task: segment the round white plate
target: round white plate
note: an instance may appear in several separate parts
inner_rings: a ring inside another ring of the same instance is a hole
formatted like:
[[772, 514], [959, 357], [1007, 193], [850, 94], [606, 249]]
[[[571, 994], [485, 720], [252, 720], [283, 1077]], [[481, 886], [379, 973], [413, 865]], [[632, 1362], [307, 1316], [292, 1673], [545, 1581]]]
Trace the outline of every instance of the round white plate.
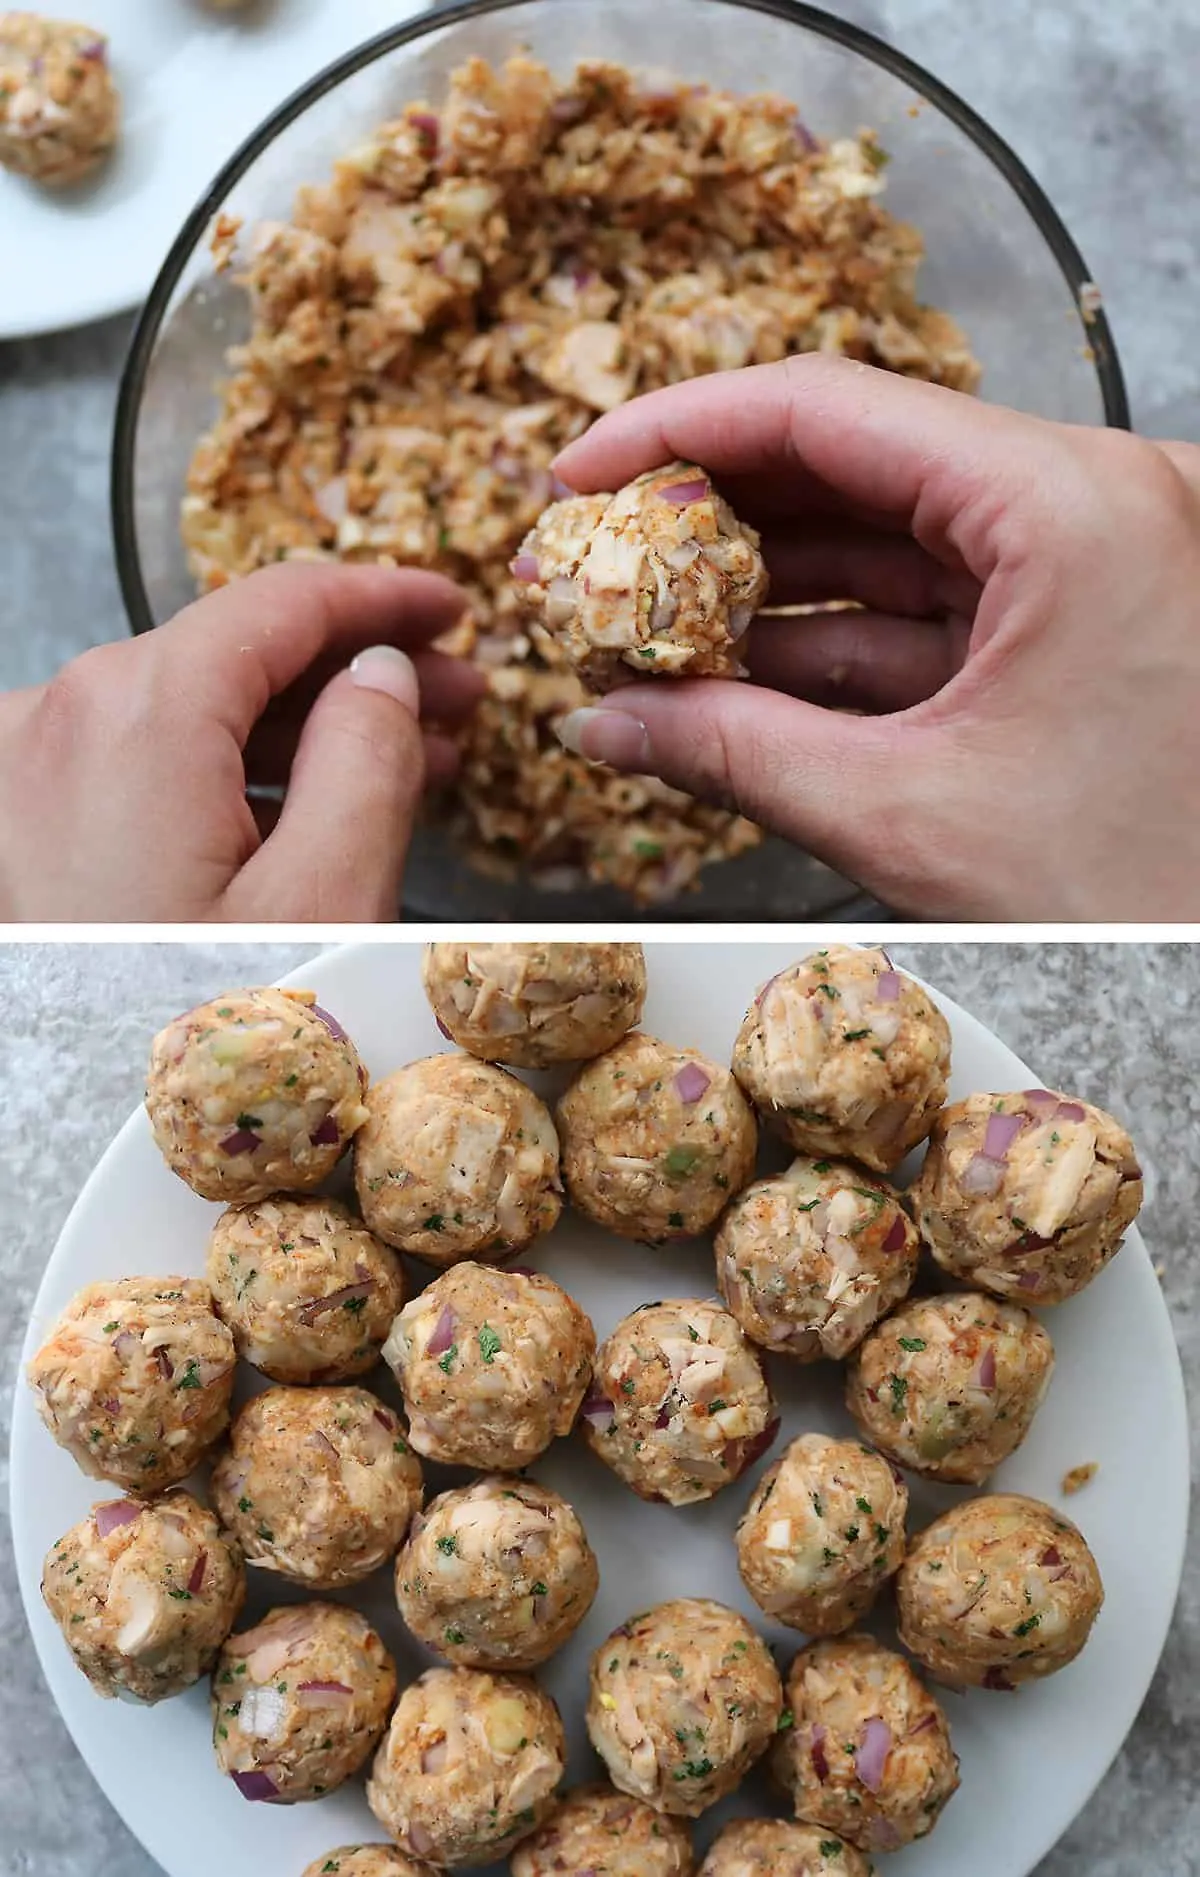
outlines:
[[106, 34], [124, 106], [122, 138], [114, 156], [94, 177], [67, 191], [46, 190], [0, 168], [0, 215], [5, 263], [0, 269], [0, 340], [75, 326], [133, 306], [145, 297], [179, 227], [228, 157], [277, 105], [327, 64], [374, 34], [423, 10], [429, 0], [253, 0], [236, 11], [222, 12], [203, 0], [59, 0], [40, 10], [80, 20]]
[[[1107, 1599], [1083, 1657], [1049, 1682], [1008, 1694], [946, 1695], [963, 1784], [931, 1838], [883, 1862], [890, 1877], [1024, 1877], [1076, 1816], [1116, 1753], [1141, 1704], [1164, 1641], [1181, 1571], [1188, 1497], [1183, 1386], [1166, 1308], [1136, 1229], [1121, 1254], [1084, 1295], [1046, 1315], [1059, 1355], [1051, 1391], [1025, 1446], [995, 1477], [996, 1488], [1026, 1491], [1069, 1510], [1095, 1549]], [[45, 1674], [77, 1744], [103, 1791], [171, 1877], [297, 1877], [310, 1860], [347, 1841], [380, 1839], [357, 1782], [317, 1803], [286, 1808], [245, 1803], [212, 1762], [207, 1687], [149, 1710], [98, 1700], [71, 1661], [39, 1597], [40, 1562], [51, 1543], [105, 1491], [84, 1479], [43, 1429], [22, 1386], [13, 1423], [12, 1517], [22, 1594]], [[584, 1626], [541, 1675], [563, 1709], [572, 1746], [571, 1779], [596, 1775], [581, 1721], [588, 1654], [629, 1613], [674, 1595], [713, 1596], [740, 1608], [765, 1630], [785, 1662], [799, 1638], [764, 1622], [740, 1586], [730, 1535], [751, 1488], [747, 1477], [707, 1504], [677, 1511], [637, 1501], [575, 1440], [560, 1442], [534, 1470], [577, 1504], [600, 1559], [600, 1595]], [[139, 1271], [199, 1274], [215, 1209], [168, 1172], [139, 1110], [103, 1156], [71, 1213], [45, 1273], [25, 1349], [28, 1357], [70, 1295], [87, 1281]], [[419, 986], [417, 945], [389, 942], [334, 951], [287, 981], [314, 989], [353, 1034], [373, 1077], [443, 1047]], [[803, 947], [672, 943], [647, 946], [650, 986], [645, 1028], [725, 1060], [754, 989]], [[567, 1215], [533, 1259], [580, 1300], [602, 1336], [631, 1308], [654, 1297], [712, 1293], [711, 1253], [703, 1242], [660, 1252], [609, 1237]], [[954, 1032], [953, 1095], [1030, 1086], [1037, 1076], [965, 1011], [939, 997]], [[773, 1375], [783, 1412], [782, 1442], [807, 1428], [849, 1430], [833, 1365], [799, 1368], [776, 1365]], [[401, 1628], [385, 1570], [356, 1596], [396, 1654], [402, 1683], [428, 1660]], [[698, 1843], [731, 1811], [776, 1810], [757, 1774], [733, 1801], [700, 1821]], [[270, 1603], [303, 1595], [253, 1571], [248, 1619]], [[1101, 1463], [1095, 1483], [1065, 1503], [1058, 1485], [1065, 1470], [1090, 1459]], [[914, 1484], [914, 1526], [964, 1493]], [[374, 1384], [392, 1393], [384, 1370]]]

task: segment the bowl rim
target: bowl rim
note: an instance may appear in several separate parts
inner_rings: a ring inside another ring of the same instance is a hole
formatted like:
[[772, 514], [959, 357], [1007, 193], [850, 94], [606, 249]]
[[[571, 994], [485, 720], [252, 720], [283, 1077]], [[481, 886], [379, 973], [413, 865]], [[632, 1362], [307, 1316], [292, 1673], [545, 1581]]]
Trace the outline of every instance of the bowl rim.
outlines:
[[[185, 219], [140, 310], [119, 381], [110, 462], [110, 516], [119, 584], [131, 629], [136, 635], [153, 629], [137, 537], [133, 485], [136, 438], [143, 391], [157, 336], [178, 281], [221, 203], [277, 136], [317, 101], [370, 64], [437, 29], [527, 4], [529, 0], [439, 0], [426, 11], [371, 37], [322, 69], [275, 108], [233, 153]], [[717, 4], [771, 16], [802, 27], [871, 61], [925, 96], [991, 160], [1024, 205], [1059, 266], [1076, 306], [1098, 378], [1107, 427], [1131, 429], [1131, 416], [1122, 368], [1103, 305], [1084, 324], [1079, 293], [1093, 279], [1083, 256], [1045, 191], [1008, 143], [948, 85], [876, 34], [804, 0], [716, 0]]]

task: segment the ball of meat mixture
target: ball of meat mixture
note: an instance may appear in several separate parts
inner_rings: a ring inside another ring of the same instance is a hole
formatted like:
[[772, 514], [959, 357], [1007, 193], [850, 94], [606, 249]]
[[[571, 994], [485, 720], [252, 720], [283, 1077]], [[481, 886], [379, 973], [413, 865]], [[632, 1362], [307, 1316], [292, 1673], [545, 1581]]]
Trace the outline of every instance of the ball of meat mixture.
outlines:
[[1017, 1494], [977, 1497], [952, 1508], [917, 1535], [897, 1581], [898, 1628], [901, 1640], [934, 1677], [953, 1685], [1005, 1689], [1054, 1673], [1075, 1659], [1085, 1644], [1104, 1597], [1096, 1561], [1077, 1527], [1046, 1504]]
[[679, 1506], [707, 1499], [734, 1480], [771, 1446], [780, 1422], [757, 1351], [746, 1341], [733, 1318], [713, 1302], [699, 1299], [671, 1299], [645, 1305], [620, 1322], [597, 1352], [592, 1388], [583, 1406], [581, 1425], [589, 1447], [640, 1497]]
[[601, 1783], [576, 1788], [565, 1796], [542, 1827], [515, 1850], [510, 1861], [512, 1877], [588, 1877], [676, 1877], [692, 1877], [695, 1867], [688, 1828], [681, 1820], [668, 1817], [651, 1806]]
[[866, 1437], [895, 1461], [926, 1477], [952, 1483], [979, 1484], [1022, 1443], [1049, 1386], [1054, 1364], [1053, 1345], [1045, 1330], [1026, 1309], [975, 1292], [914, 1299], [877, 1326], [850, 1360], [846, 1386], [846, 1405]]
[[644, 676], [741, 677], [747, 672], [740, 655], [745, 632], [766, 597], [769, 583], [756, 530], [738, 520], [701, 468], [677, 461], [642, 476], [612, 495], [571, 496], [549, 506], [524, 541], [511, 567], [534, 621], [530, 636], [553, 659], [564, 659], [595, 692], [608, 691], [624, 667]]
[[715, 1600], [681, 1599], [663, 1603], [619, 1626], [592, 1655], [586, 1718], [589, 1736], [616, 1787], [670, 1814], [695, 1818], [734, 1789], [774, 1736], [782, 1710], [781, 1681], [767, 1646], [741, 1615]]
[[365, 1793], [372, 1812], [401, 1848], [444, 1869], [493, 1864], [548, 1816], [564, 1769], [566, 1748], [561, 1720], [555, 1703], [529, 1678], [458, 1667], [430, 1669], [403, 1692], [375, 1760]]
[[892, 1170], [912, 1147], [926, 1138], [945, 1099], [950, 1065], [950, 1031], [946, 1020], [922, 988], [892, 967], [885, 952], [836, 946], [814, 954], [778, 974], [759, 991], [739, 1031], [733, 1054], [733, 1073], [763, 1118], [794, 1147], [815, 1156], [847, 1156], [880, 1173]]
[[793, 1725], [778, 1738], [773, 1755], [773, 1771], [792, 1798], [797, 1819], [830, 1828], [862, 1851], [894, 1850], [929, 1833], [959, 1784], [958, 1764], [943, 1711], [904, 1658], [861, 1633], [812, 1643], [796, 1655], [786, 1680], [786, 1696]]
[[878, 1319], [907, 1295], [917, 1272], [920, 1238], [894, 1191], [879, 1179], [847, 1163], [801, 1157], [783, 1173], [754, 1182], [732, 1201], [721, 1219], [714, 1241], [718, 1288], [748, 1338], [774, 1352], [803, 1362], [846, 1357]]
[[476, 1058], [532, 1069], [594, 1058], [617, 1043], [640, 1019], [646, 993], [645, 957], [640, 943], [432, 943], [425, 947], [422, 972], [424, 987], [440, 1029], [457, 1044]]
[[701, 1866], [697, 1877], [871, 1877], [871, 1866], [857, 1850], [840, 1838], [832, 1836], [828, 1827], [770, 1819], [735, 1819], [717, 1836]]
[[121, 102], [108, 62], [108, 41], [89, 26], [50, 19], [29, 11], [0, 12], [0, 166], [48, 186], [72, 185], [93, 170], [111, 151], [119, 132]]
[[517, 1471], [536, 1459], [555, 1437], [569, 1433], [591, 1377], [596, 1338], [589, 1318], [557, 1284], [540, 1274], [502, 1271], [468, 1262], [442, 1274], [399, 1314], [382, 1353], [397, 1377], [410, 1418], [410, 1438], [417, 1451], [430, 1459], [492, 1471]]
[[229, 1447], [214, 1467], [211, 1491], [225, 1526], [237, 1536], [248, 1562], [315, 1589], [336, 1589], [359, 1582], [393, 1557], [422, 1501], [422, 1473], [401, 1418], [363, 1387], [275, 1388], [251, 1398], [234, 1420]]
[[208, 1672], [238, 1616], [245, 1596], [245, 1575], [240, 1548], [222, 1533], [214, 1515], [185, 1492], [174, 1492], [148, 1504], [123, 1499], [99, 1504], [52, 1547], [43, 1564], [42, 1595], [78, 1667], [101, 1696], [122, 1695], [151, 1704], [184, 1691]]
[[660, 1242], [703, 1233], [753, 1174], [757, 1144], [754, 1116], [729, 1072], [693, 1049], [682, 1049], [642, 1034], [632, 1034], [582, 1071], [558, 1102], [557, 1118], [563, 1145], [563, 1171], [572, 1205], [592, 1221], [625, 1237]]
[[1083, 1289], [1112, 1258], [1144, 1197], [1142, 1176], [1131, 1138], [1115, 1119], [1091, 1104], [1037, 1088], [1017, 1094], [976, 1094], [945, 1109], [938, 1119], [921, 1172], [911, 1192], [917, 1219], [939, 1265], [949, 1274], [992, 1294], [1038, 1305], [1059, 1303]]
[[212, 1697], [215, 1754], [220, 1771], [231, 1777], [245, 1799], [289, 1803], [320, 1798], [359, 1770], [380, 1738], [396, 1692], [395, 1666], [378, 1635], [357, 1611], [327, 1603], [312, 1602], [273, 1609], [252, 1629], [228, 1637], [214, 1671]]
[[229, 1208], [218, 1219], [209, 1242], [206, 1273], [218, 1313], [232, 1331], [239, 1354], [277, 1382], [304, 1384], [345, 1380], [373, 1368], [391, 1324], [405, 1301], [403, 1269], [395, 1252], [373, 1235], [343, 1203], [323, 1197], [299, 1198], [275, 1197]]
[[470, 1057], [445, 1054], [416, 1061], [369, 1088], [369, 1119], [355, 1143], [355, 1182], [364, 1220], [386, 1242], [440, 1267], [468, 1259], [502, 1260], [522, 1250], [555, 1225], [562, 1209], [558, 1138], [549, 1110], [526, 1085], [504, 1070]]
[[205, 1199], [247, 1203], [281, 1191], [308, 1192], [330, 1174], [368, 1113], [361, 1100], [367, 1074], [343, 1028], [305, 992], [265, 988], [229, 992], [173, 1021], [153, 1040], [145, 1104], [156, 1141], [171, 1169]]
[[333, 1871], [340, 1877], [435, 1877], [431, 1867], [422, 1861], [415, 1860], [395, 1847], [378, 1843], [341, 1846], [317, 1858], [302, 1872], [302, 1877], [326, 1877]]
[[908, 1491], [887, 1460], [856, 1443], [810, 1432], [795, 1439], [762, 1478], [736, 1531], [739, 1570], [747, 1589], [762, 1610], [789, 1627], [817, 1636], [836, 1635], [852, 1627], [871, 1607], [883, 1583], [898, 1570], [904, 1555]]
[[230, 1332], [214, 1313], [208, 1286], [195, 1279], [167, 1276], [130, 1278], [92, 1283], [76, 1295], [26, 1368], [40, 1416], [54, 1438], [89, 1476], [113, 1481], [138, 1496], [149, 1496], [184, 1479], [228, 1426], [236, 1353]]
[[554, 1491], [529, 1480], [494, 1474], [440, 1494], [417, 1519], [396, 1561], [396, 1596], [407, 1628], [430, 1648], [458, 1665], [497, 1669], [529, 1669], [545, 1661], [561, 1647], [587, 1614], [598, 1588], [598, 1567], [583, 1527], [572, 1507]]

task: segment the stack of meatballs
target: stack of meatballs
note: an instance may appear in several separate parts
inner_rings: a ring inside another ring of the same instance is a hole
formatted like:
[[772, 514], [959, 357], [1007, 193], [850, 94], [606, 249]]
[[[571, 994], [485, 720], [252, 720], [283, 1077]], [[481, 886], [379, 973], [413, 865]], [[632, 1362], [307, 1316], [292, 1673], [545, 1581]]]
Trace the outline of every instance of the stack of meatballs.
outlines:
[[[1055, 1365], [1051, 1335], [1030, 1309], [1073, 1297], [1113, 1256], [1143, 1197], [1135, 1149], [1121, 1124], [1087, 1102], [1045, 1089], [978, 1094], [946, 1106], [951, 1034], [933, 1000], [879, 950], [827, 949], [796, 963], [758, 990], [734, 1045], [731, 1067], [638, 1031], [647, 979], [638, 944], [431, 944], [424, 950], [423, 986], [449, 1050], [370, 1082], [351, 1038], [308, 992], [231, 991], [168, 1025], [153, 1044], [145, 1105], [162, 1158], [197, 1194], [224, 1205], [211, 1230], [205, 1276], [128, 1277], [90, 1285], [71, 1302], [28, 1367], [43, 1422], [85, 1473], [123, 1489], [56, 1542], [46, 1560], [42, 1593], [77, 1664], [100, 1694], [157, 1703], [211, 1675], [215, 1763], [250, 1802], [313, 1801], [370, 1766], [365, 1796], [389, 1842], [334, 1848], [303, 1876], [415, 1877], [509, 1859], [514, 1877], [866, 1877], [868, 1853], [898, 1849], [932, 1830], [959, 1781], [947, 1716], [925, 1681], [1006, 1691], [1066, 1666], [1084, 1646], [1104, 1595], [1095, 1561], [1079, 1530], [1051, 1506], [1010, 1493], [968, 1497], [911, 1536], [905, 1474], [979, 1489], [1029, 1432]], [[630, 1616], [592, 1652], [585, 1721], [608, 1780], [560, 1794], [566, 1747], [559, 1710], [532, 1674], [579, 1629], [597, 1593], [598, 1561], [574, 1507], [524, 1470], [573, 1430], [627, 1489], [672, 1508], [710, 1499], [759, 1461], [780, 1437], [765, 1359], [845, 1364], [845, 1402], [860, 1439], [799, 1430], [752, 1486], [735, 1531], [737, 1567], [754, 1606], [806, 1638], [783, 1678], [764, 1639], [735, 1608], [687, 1595]], [[522, 1264], [568, 1203], [593, 1224], [652, 1247], [712, 1233], [718, 1294], [648, 1302], [598, 1339], [588, 1316], [556, 1282]], [[403, 1690], [385, 1641], [355, 1608], [329, 1599], [389, 1566], [402, 1624], [438, 1661]], [[738, 1819], [696, 1864], [688, 1826], [764, 1759], [795, 1817]], [[238, 1631], [249, 1566], [305, 1590]], [[887, 1585], [894, 1590], [902, 1655], [859, 1629]], [[578, 1065], [554, 1112], [513, 1071]], [[786, 1171], [755, 1178], [760, 1125], [795, 1154]], [[398, 1382], [403, 1414], [363, 1384], [381, 1357]], [[461, 1482], [426, 1498], [423, 1461], [468, 1469]], [[230, 1420], [238, 1359], [266, 1380]], [[330, 1194], [329, 1178], [350, 1149], [356, 1205]], [[903, 1194], [888, 1177], [924, 1142], [920, 1174]], [[400, 1253], [419, 1261], [428, 1280], [411, 1298]], [[183, 1484], [210, 1459], [206, 1503]]]

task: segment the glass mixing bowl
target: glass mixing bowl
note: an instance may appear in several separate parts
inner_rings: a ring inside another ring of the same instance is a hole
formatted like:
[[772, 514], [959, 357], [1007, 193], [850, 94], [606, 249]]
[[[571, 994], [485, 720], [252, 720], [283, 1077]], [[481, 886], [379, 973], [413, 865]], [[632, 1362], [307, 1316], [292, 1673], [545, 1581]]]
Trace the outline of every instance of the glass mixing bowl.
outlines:
[[[876, 37], [794, 0], [494, 0], [434, 7], [367, 43], [317, 76], [275, 112], [231, 159], [181, 229], [141, 315], [121, 385], [114, 441], [112, 500], [117, 557], [124, 598], [135, 632], [158, 625], [194, 596], [179, 537], [179, 505], [193, 443], [213, 420], [226, 349], [249, 333], [245, 294], [213, 272], [207, 241], [215, 217], [286, 218], [297, 186], [325, 178], [334, 160], [414, 98], [439, 99], [452, 70], [473, 54], [498, 62], [520, 46], [564, 76], [581, 57], [609, 58], [660, 80], [702, 82], [741, 92], [776, 90], [793, 98], [816, 133], [831, 138], [870, 124], [890, 154], [886, 206], [921, 229], [928, 249], [920, 281], [922, 296], [960, 319], [983, 366], [982, 396], [1050, 418], [1127, 427], [1128, 411], [1120, 369], [1105, 317], [1089, 305], [1087, 266], [1047, 198], [1007, 145], [947, 87]], [[853, 888], [823, 866], [776, 840], [704, 872], [702, 886], [652, 916], [693, 920], [872, 916]], [[627, 897], [606, 889], [555, 893], [483, 877], [430, 828], [417, 837], [405, 888], [411, 912], [431, 918], [629, 919], [635, 912]]]

